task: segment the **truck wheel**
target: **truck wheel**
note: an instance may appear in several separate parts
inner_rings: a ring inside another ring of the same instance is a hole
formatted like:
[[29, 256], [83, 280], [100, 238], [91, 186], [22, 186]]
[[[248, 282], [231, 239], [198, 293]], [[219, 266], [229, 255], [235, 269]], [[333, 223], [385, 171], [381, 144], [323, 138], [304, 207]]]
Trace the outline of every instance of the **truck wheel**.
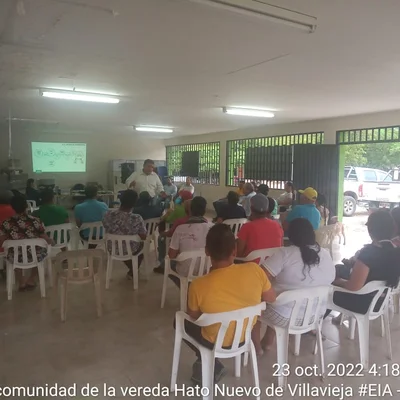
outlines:
[[353, 197], [347, 196], [344, 197], [343, 212], [344, 216], [349, 217], [353, 215], [356, 211], [356, 201]]

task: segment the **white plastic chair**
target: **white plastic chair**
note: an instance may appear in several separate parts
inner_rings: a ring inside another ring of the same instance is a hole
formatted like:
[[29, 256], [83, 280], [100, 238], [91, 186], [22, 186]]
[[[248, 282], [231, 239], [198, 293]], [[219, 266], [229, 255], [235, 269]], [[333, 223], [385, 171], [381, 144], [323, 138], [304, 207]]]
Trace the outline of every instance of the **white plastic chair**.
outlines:
[[[99, 318], [102, 314], [102, 282], [105, 260], [105, 254], [103, 250], [97, 249], [90, 250], [80, 250], [61, 252], [56, 256], [55, 261], [56, 270], [59, 276], [60, 288], [61, 320], [65, 323], [67, 312], [67, 301], [68, 285], [75, 284], [83, 284], [94, 283], [97, 312]], [[65, 260], [67, 263], [67, 269], [64, 265]]]
[[4, 252], [0, 252], [0, 271], [4, 270], [5, 260], [5, 254]]
[[245, 218], [240, 218], [242, 219], [228, 219], [222, 222], [225, 224], [230, 226], [235, 236], [236, 239], [238, 234], [238, 233], [241, 228], [243, 225], [244, 224], [248, 222], [249, 221]]
[[53, 255], [55, 256], [61, 249], [66, 248], [70, 249], [71, 235], [73, 228], [71, 223], [66, 223], [62, 224], [50, 226], [45, 227], [46, 234], [56, 243], [52, 245]]
[[97, 246], [95, 248], [104, 248], [104, 228], [102, 222], [98, 221], [99, 222], [83, 223], [79, 228], [79, 233], [89, 228], [88, 240], [81, 239], [84, 249], [89, 249], [89, 245]]
[[252, 252], [245, 257], [237, 257], [234, 259], [244, 262], [251, 262], [255, 260], [259, 259], [259, 265], [263, 264], [267, 258], [271, 256], [275, 253], [281, 249], [281, 247], [275, 247], [277, 248], [273, 248], [256, 250]]
[[[291, 290], [281, 293], [273, 304], [275, 306], [293, 304], [292, 312], [287, 326], [283, 327], [275, 326], [272, 322], [261, 320], [269, 326], [275, 329], [276, 334], [277, 352], [277, 364], [281, 366], [288, 363], [288, 354], [289, 334], [295, 335], [295, 355], [299, 355], [300, 345], [300, 339], [302, 334], [315, 330], [317, 339], [314, 351], [316, 355], [318, 347], [320, 352], [320, 365], [322, 377], [324, 376], [325, 372], [324, 354], [322, 344], [322, 323], [329, 295], [331, 291], [331, 286], [319, 286], [311, 288]], [[278, 385], [286, 390], [287, 382], [287, 377], [282, 375], [282, 368], [278, 374]]]
[[[235, 358], [235, 375], [238, 379], [241, 374], [241, 356], [245, 353], [250, 353], [254, 383], [254, 388], [259, 388], [259, 379], [257, 359], [255, 349], [251, 339], [252, 322], [258, 317], [265, 308], [265, 303], [261, 303], [253, 306], [229, 312], [210, 314], [203, 314], [195, 321], [182, 311], [176, 312], [176, 327], [171, 382], [171, 392], [174, 392], [177, 379], [182, 340], [186, 340], [200, 350], [202, 367], [202, 387], [208, 389], [208, 395], [203, 395], [203, 400], [213, 400], [213, 393], [214, 367], [216, 358]], [[186, 319], [187, 320], [201, 327], [209, 326], [215, 324], [220, 324], [219, 330], [213, 350], [207, 348], [200, 344], [193, 338], [186, 333], [184, 324]], [[223, 342], [227, 331], [231, 323], [235, 324], [235, 330], [233, 342], [231, 348], [227, 349], [223, 347]], [[244, 338], [244, 343], [240, 345], [243, 332], [245, 333]]]
[[153, 243], [155, 251], [156, 259], [158, 261], [157, 246], [158, 232], [157, 227], [160, 222], [160, 218], [155, 218], [151, 219], [143, 220], [146, 228], [147, 233], [147, 237], [145, 241], [145, 260], [146, 266], [149, 266], [150, 250], [151, 243]]
[[32, 200], [27, 200], [27, 201], [29, 208], [30, 213], [31, 213], [39, 209], [39, 207], [37, 207], [36, 201]]
[[[390, 327], [389, 310], [388, 305], [392, 289], [386, 286], [386, 283], [382, 281], [373, 281], [368, 283], [361, 290], [352, 292], [339, 287], [333, 287], [333, 291], [327, 308], [336, 311], [338, 311], [351, 317], [350, 322], [350, 339], [354, 339], [356, 323], [358, 327], [360, 354], [360, 361], [366, 371], [369, 367], [369, 321], [374, 320], [381, 317], [383, 321], [382, 326], [382, 337], [385, 331], [387, 344], [388, 358], [392, 360], [392, 348]], [[366, 314], [362, 314], [356, 313], [338, 306], [333, 301], [333, 296], [335, 292], [342, 292], [357, 295], [364, 295], [376, 292], [376, 293], [373, 297], [371, 296], [372, 301]], [[385, 291], [387, 291], [385, 298], [379, 310], [374, 312], [374, 309], [376, 304]]]
[[168, 275], [172, 275], [180, 279], [180, 307], [181, 311], [186, 311], [187, 307], [187, 301], [188, 287], [190, 282], [199, 277], [209, 273], [211, 266], [211, 260], [205, 253], [205, 249], [200, 249], [198, 250], [188, 251], [180, 253], [174, 261], [179, 262], [190, 260], [190, 264], [187, 277], [179, 274], [171, 269], [171, 261], [168, 255], [165, 259], [164, 277], [161, 302], [161, 308], [164, 308], [167, 288], [168, 284]]
[[[15, 280], [14, 271], [17, 268], [24, 270], [27, 269], [38, 268], [39, 281], [41, 294], [41, 297], [45, 297], [46, 293], [45, 288], [45, 263], [47, 263], [50, 258], [47, 256], [44, 260], [40, 261], [37, 260], [36, 247], [45, 248], [49, 255], [51, 248], [44, 239], [39, 238], [37, 239], [7, 240], [3, 243], [4, 252], [7, 254], [12, 248], [14, 253], [14, 258], [12, 263], [6, 257], [7, 273], [7, 286], [8, 300], [12, 299], [13, 284]], [[21, 262], [18, 262], [19, 254], [23, 257]]]
[[[123, 261], [132, 260], [133, 282], [133, 289], [136, 290], [138, 289], [138, 284], [139, 256], [144, 253], [144, 249], [137, 254], [133, 254], [131, 247], [131, 242], [135, 242], [142, 243], [142, 241], [138, 235], [118, 235], [106, 234], [105, 239], [107, 258], [106, 287], [106, 289], [109, 289], [110, 282], [112, 274], [113, 262], [114, 260]], [[111, 246], [111, 252], [108, 250]]]

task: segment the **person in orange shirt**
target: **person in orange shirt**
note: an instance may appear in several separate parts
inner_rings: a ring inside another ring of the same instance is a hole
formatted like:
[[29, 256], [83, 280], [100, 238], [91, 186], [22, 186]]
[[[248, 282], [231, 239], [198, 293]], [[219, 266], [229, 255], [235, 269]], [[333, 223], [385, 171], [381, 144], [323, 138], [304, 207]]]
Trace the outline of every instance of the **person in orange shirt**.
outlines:
[[[13, 196], [13, 192], [6, 190], [1, 190], [0, 193], [0, 225], [6, 220], [11, 217], [15, 215], [15, 210], [11, 207], [10, 202]], [[4, 250], [0, 246], [0, 252], [1, 254]]]
[[245, 184], [245, 180], [241, 180], [239, 181], [238, 190], [237, 188], [236, 193], [240, 196], [238, 197], [244, 196], [244, 192], [243, 189]]
[[[218, 313], [232, 311], [256, 305], [263, 301], [271, 303], [275, 301], [276, 295], [264, 270], [255, 263], [234, 264], [236, 253], [235, 237], [228, 225], [222, 224], [217, 224], [210, 229], [207, 235], [205, 252], [211, 259], [212, 266], [209, 274], [194, 280], [189, 287], [188, 300], [188, 313], [195, 321], [204, 313]], [[189, 321], [185, 321], [185, 331], [205, 347], [212, 349], [216, 340], [219, 329], [218, 324], [202, 328]], [[192, 381], [201, 385], [202, 380], [201, 373], [201, 357], [197, 348], [187, 343], [195, 352], [198, 360], [193, 364]], [[223, 346], [228, 347], [232, 345], [236, 327], [233, 325], [228, 328], [224, 339]], [[214, 380], [216, 384], [225, 373], [225, 369], [220, 361], [216, 359], [214, 373]]]

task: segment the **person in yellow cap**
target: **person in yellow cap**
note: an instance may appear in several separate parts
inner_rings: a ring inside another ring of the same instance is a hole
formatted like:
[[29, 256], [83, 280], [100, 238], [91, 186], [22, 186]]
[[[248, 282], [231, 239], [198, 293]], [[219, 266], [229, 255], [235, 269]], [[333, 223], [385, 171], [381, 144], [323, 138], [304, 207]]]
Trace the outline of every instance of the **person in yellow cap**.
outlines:
[[318, 194], [316, 190], [311, 187], [309, 187], [303, 190], [298, 190], [298, 193], [300, 193], [300, 205], [295, 206], [289, 213], [283, 223], [283, 227], [285, 231], [287, 230], [291, 221], [298, 218], [304, 218], [308, 220], [312, 225], [315, 231], [319, 228], [321, 219], [321, 215], [316, 206], [316, 202]]

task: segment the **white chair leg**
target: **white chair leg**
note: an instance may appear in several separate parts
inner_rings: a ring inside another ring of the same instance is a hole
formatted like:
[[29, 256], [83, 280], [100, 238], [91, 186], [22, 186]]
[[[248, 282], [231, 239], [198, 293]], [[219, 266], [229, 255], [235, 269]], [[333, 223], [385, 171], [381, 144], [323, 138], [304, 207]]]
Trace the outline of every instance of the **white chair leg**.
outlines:
[[294, 335], [295, 337], [295, 347], [294, 354], [295, 356], [299, 356], [300, 350], [301, 339], [301, 335]]
[[[254, 383], [254, 387], [257, 388], [261, 387], [260, 386], [259, 380], [258, 363], [255, 348], [252, 342], [251, 341], [251, 346], [250, 353], [252, 369]], [[256, 399], [259, 400], [260, 400], [260, 396], [257, 396]], [[244, 354], [248, 354], [247, 352]]]
[[207, 350], [203, 350], [205, 351], [201, 351], [202, 376], [202, 387], [208, 389], [208, 395], [203, 396], [203, 400], [213, 400], [213, 394], [214, 372], [215, 362], [212, 351]]
[[178, 332], [176, 332], [175, 335], [175, 340], [173, 356], [173, 361], [171, 379], [171, 387], [170, 385], [171, 392], [174, 392], [177, 379], [179, 365], [181, 349], [182, 342], [182, 338]]
[[400, 295], [397, 293], [396, 293], [392, 295], [393, 301], [394, 314], [399, 314], [399, 305]]
[[44, 263], [42, 262], [38, 264], [39, 285], [40, 287], [41, 296], [42, 298], [46, 297], [45, 278], [45, 270]]
[[[385, 337], [385, 322], [383, 313], [380, 317], [381, 327], [381, 336], [382, 338]], [[389, 316], [389, 309], [387, 306], [385, 312], [385, 314], [387, 309], [387, 311]]]
[[[350, 317], [350, 326], [349, 339], [354, 340], [355, 336], [355, 332], [356, 324], [357, 321], [355, 317]], [[359, 325], [358, 328], [360, 329]]]
[[49, 285], [51, 289], [53, 286], [53, 266], [52, 259], [50, 255], [48, 255], [47, 259], [43, 261], [43, 264], [47, 266], [48, 275], [49, 279]]
[[185, 278], [180, 278], [180, 310], [186, 312], [187, 308], [187, 302], [188, 284], [188, 280]]
[[245, 352], [244, 354], [243, 361], [243, 365], [246, 367], [248, 364], [249, 356], [249, 352]]
[[109, 289], [111, 277], [112, 275], [113, 261], [111, 257], [112, 256], [108, 254], [107, 261], [106, 279], [106, 289]]
[[164, 308], [166, 296], [168, 281], [168, 270], [167, 265], [165, 265], [163, 281], [162, 295], [161, 298], [161, 308]]
[[12, 265], [7, 263], [7, 290], [8, 300], [12, 300], [13, 289], [13, 285], [15, 277], [15, 273], [14, 269]]
[[388, 308], [386, 308], [384, 316], [383, 316], [386, 333], [387, 350], [389, 359], [392, 360], [393, 355], [392, 350], [391, 332], [390, 329], [390, 321]]
[[369, 366], [369, 321], [368, 317], [363, 316], [357, 318], [358, 331], [359, 335], [360, 358], [361, 363], [364, 367], [365, 370], [367, 370]]
[[325, 375], [325, 363], [323, 345], [322, 325], [322, 321], [321, 321], [318, 327], [317, 331], [316, 344], [314, 353], [315, 355], [317, 351], [319, 348], [320, 356], [320, 363], [321, 375], [321, 379], [324, 379]]
[[287, 377], [283, 376], [282, 365], [287, 364], [288, 358], [288, 353], [289, 335], [287, 330], [280, 328], [276, 327], [275, 330], [276, 330], [277, 352], [277, 362], [281, 367], [278, 377], [278, 385], [285, 390], [287, 385]]
[[102, 297], [101, 293], [102, 291], [101, 282], [98, 274], [95, 274], [93, 278], [94, 278], [94, 284], [95, 292], [96, 304], [98, 318], [102, 316]]
[[236, 355], [234, 362], [235, 360], [235, 376], [236, 378], [240, 378], [241, 374], [241, 361], [242, 355], [238, 355], [237, 357]]
[[132, 263], [133, 281], [133, 290], [137, 290], [138, 288], [139, 279], [138, 274], [138, 256], [133, 256], [132, 259]]
[[67, 279], [63, 277], [60, 280], [60, 303], [61, 317], [61, 321], [64, 322], [66, 321], [67, 307]]

